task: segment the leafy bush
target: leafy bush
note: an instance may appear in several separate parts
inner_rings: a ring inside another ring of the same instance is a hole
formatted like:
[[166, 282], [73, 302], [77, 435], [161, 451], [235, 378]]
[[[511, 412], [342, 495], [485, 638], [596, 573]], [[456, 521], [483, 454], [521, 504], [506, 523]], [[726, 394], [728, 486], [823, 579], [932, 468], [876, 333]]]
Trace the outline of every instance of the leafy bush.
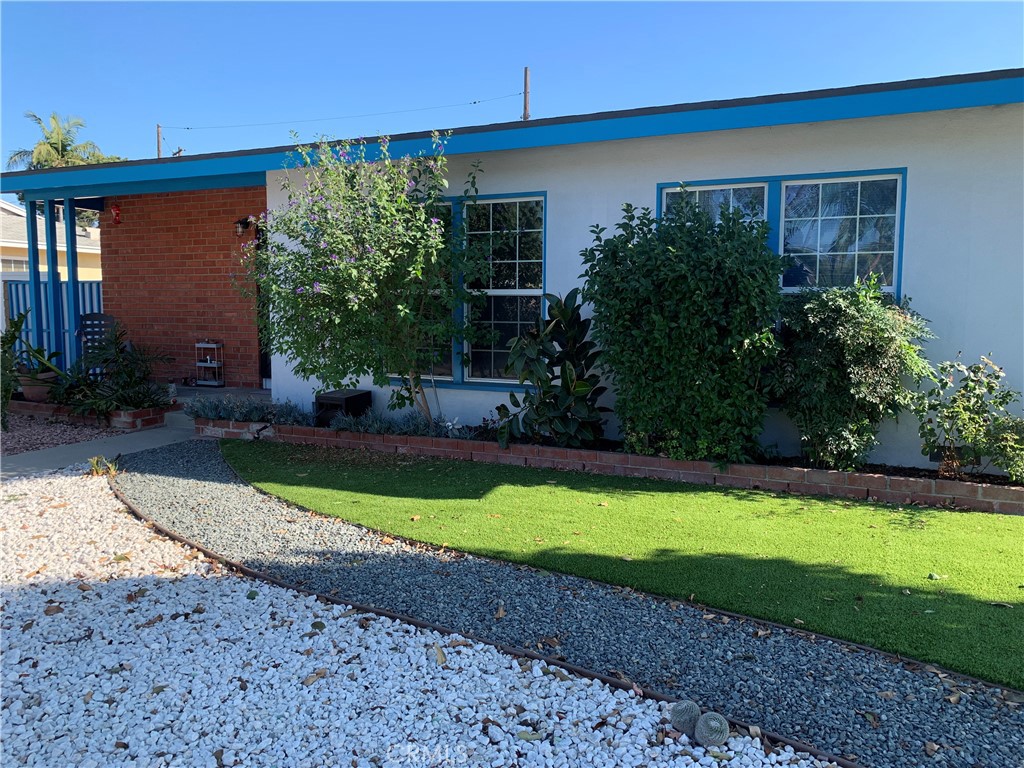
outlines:
[[[389, 387], [393, 376], [399, 381], [391, 390], [390, 409], [415, 405], [429, 421], [432, 411], [423, 385], [442, 350], [450, 348], [453, 336], [471, 340], [475, 331], [462, 308], [482, 302], [481, 292], [470, 288], [486, 275], [489, 265], [482, 249], [465, 247], [466, 239], [453, 229], [442, 137], [434, 135], [432, 154], [392, 158], [385, 137], [375, 147], [380, 156], [368, 158], [366, 143], [327, 143], [297, 148], [297, 170], [282, 183], [289, 202], [280, 209], [259, 214], [256, 239], [244, 246], [242, 263], [247, 281], [243, 288], [258, 300], [261, 335], [270, 351], [293, 358], [296, 375], [317, 379], [327, 389], [353, 386], [359, 377], [370, 376], [377, 387]], [[463, 200], [474, 197], [475, 171], [470, 174]]]
[[263, 398], [252, 396], [237, 396], [228, 394], [222, 397], [197, 396], [185, 404], [183, 412], [194, 418], [307, 426], [313, 426], [314, 415], [290, 401], [275, 403]]
[[760, 388], [761, 369], [775, 354], [774, 325], [781, 295], [778, 282], [785, 262], [767, 247], [768, 224], [745, 219], [743, 213], [722, 208], [719, 221], [687, 199], [662, 221], [656, 222], [649, 210], [626, 205], [615, 235], [606, 238], [604, 227], [592, 227], [596, 245], [581, 252], [586, 267], [584, 297], [594, 305], [594, 338], [604, 352], [603, 365], [614, 377], [618, 413], [623, 422], [628, 448], [644, 453], [662, 452], [679, 459], [747, 460], [754, 452], [766, 409], [766, 399]]
[[7, 326], [0, 337], [0, 428], [3, 432], [8, 430], [8, 412], [9, 404], [15, 388], [16, 378], [18, 374], [17, 367], [18, 356], [15, 348], [21, 334], [28, 315], [28, 310], [13, 318], [9, 318]]
[[172, 359], [165, 354], [155, 353], [129, 343], [126, 330], [115, 325], [98, 344], [88, 349], [69, 371], [61, 376], [51, 389], [51, 400], [70, 406], [74, 413], [85, 414], [94, 412], [98, 418], [105, 418], [114, 410], [129, 410], [149, 408], [165, 408], [171, 405], [166, 387], [152, 381], [153, 369], [157, 363], [167, 362]]
[[557, 445], [565, 447], [583, 447], [596, 444], [603, 434], [603, 413], [610, 409], [596, 404], [605, 389], [596, 370], [601, 354], [594, 342], [587, 339], [592, 321], [582, 317], [578, 289], [573, 289], [564, 299], [552, 294], [545, 295], [548, 319], [538, 318], [534, 327], [513, 342], [506, 371], [514, 372], [520, 382], [531, 385], [520, 399], [514, 392], [509, 394], [510, 403], [519, 411], [513, 412], [504, 404], [497, 406], [497, 414], [501, 422], [498, 432], [498, 443], [506, 448], [510, 437], [551, 438]]
[[354, 416], [338, 413], [331, 422], [330, 428], [338, 431], [359, 432], [371, 434], [403, 435], [445, 438], [476, 439], [476, 431], [473, 427], [458, 425], [458, 418], [448, 419], [441, 414], [428, 421], [418, 410], [392, 416], [370, 410], [359, 416]]
[[767, 381], [769, 392], [779, 398], [781, 405], [799, 430], [805, 455], [816, 465], [838, 469], [852, 469], [862, 464], [877, 441], [877, 433], [884, 418], [895, 416], [911, 402], [911, 392], [905, 384], [905, 376], [918, 381], [931, 370], [921, 353], [920, 341], [932, 337], [925, 320], [881, 291], [875, 278], [849, 286], [818, 291], [807, 290], [786, 300], [783, 307], [782, 350]]
[[938, 365], [938, 375], [933, 377], [935, 386], [915, 396], [914, 408], [920, 422], [919, 433], [923, 442], [922, 452], [926, 455], [940, 454], [940, 475], [957, 478], [965, 466], [976, 472], [988, 457], [995, 466], [1005, 469], [1016, 481], [1024, 481], [1024, 419], [1009, 414], [1007, 407], [1020, 399], [1020, 393], [1003, 387], [1004, 371], [986, 357], [982, 357], [980, 362], [968, 366], [959, 361], [944, 361]]
[[995, 466], [1005, 471], [1012, 481], [1019, 484], [1024, 484], [1024, 418], [1016, 416], [1002, 416], [994, 419], [986, 437], [985, 451]]

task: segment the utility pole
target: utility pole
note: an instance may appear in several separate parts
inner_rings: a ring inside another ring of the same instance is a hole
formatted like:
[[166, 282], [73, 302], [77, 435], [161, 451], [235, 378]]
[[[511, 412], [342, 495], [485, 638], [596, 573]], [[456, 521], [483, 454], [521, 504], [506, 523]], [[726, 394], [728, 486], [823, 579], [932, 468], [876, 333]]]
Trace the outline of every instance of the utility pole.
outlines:
[[161, 125], [157, 123], [156, 128], [157, 157], [158, 158], [162, 158], [162, 146]]
[[526, 121], [530, 120], [530, 108], [529, 104], [530, 100], [530, 71], [528, 66], [524, 68], [524, 89], [523, 93], [524, 99], [524, 104], [522, 120]]

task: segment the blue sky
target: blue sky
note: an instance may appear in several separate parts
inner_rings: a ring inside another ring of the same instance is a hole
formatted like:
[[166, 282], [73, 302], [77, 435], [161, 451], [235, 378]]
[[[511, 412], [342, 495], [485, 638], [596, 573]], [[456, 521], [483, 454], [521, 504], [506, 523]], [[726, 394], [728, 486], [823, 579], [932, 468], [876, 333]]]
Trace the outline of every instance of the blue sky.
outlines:
[[303, 138], [363, 136], [514, 120], [523, 109], [520, 95], [475, 105], [321, 122], [297, 121], [461, 104], [515, 94], [522, 89], [522, 67], [532, 67], [531, 111], [534, 118], [702, 100], [748, 96], [1024, 66], [1024, 3], [1005, 3], [380, 3], [82, 3], [5, 2], [0, 5], [2, 57], [2, 153], [33, 144], [38, 134], [22, 113], [77, 115], [88, 123], [80, 138], [93, 140], [106, 152], [134, 159], [156, 156], [155, 126], [211, 126], [279, 122], [283, 125], [210, 130], [165, 129], [165, 155], [180, 146], [189, 154], [289, 143], [292, 128]]

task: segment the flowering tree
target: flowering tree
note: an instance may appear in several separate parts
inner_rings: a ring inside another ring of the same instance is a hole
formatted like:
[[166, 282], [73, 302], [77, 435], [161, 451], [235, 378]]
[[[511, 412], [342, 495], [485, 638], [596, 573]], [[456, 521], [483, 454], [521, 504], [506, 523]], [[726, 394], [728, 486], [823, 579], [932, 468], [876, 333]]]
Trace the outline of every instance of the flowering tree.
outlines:
[[[379, 140], [380, 159], [369, 161], [365, 142], [321, 143], [296, 149], [299, 171], [283, 183], [288, 202], [282, 209], [264, 212], [256, 221], [258, 237], [242, 249], [245, 274], [258, 289], [260, 329], [269, 351], [291, 357], [297, 375], [317, 379], [327, 388], [353, 386], [358, 377], [371, 376], [375, 386], [387, 387], [397, 378], [389, 403], [390, 409], [414, 405], [427, 420], [433, 417], [422, 382], [431, 380], [431, 367], [451, 354], [451, 338], [470, 335], [459, 309], [480, 299], [469, 288], [487, 269], [486, 255], [459, 247], [464, 240], [452, 224], [452, 204], [444, 198], [448, 188], [442, 138], [435, 134], [432, 153], [413, 157], [391, 158], [386, 137]], [[475, 171], [470, 175], [463, 199], [475, 195]]]

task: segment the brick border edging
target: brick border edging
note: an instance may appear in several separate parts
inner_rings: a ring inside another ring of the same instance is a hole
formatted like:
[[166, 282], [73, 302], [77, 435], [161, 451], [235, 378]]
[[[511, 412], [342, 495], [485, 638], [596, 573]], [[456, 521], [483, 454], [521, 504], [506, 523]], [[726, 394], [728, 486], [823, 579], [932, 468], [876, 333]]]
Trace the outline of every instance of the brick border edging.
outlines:
[[[165, 410], [158, 408], [131, 410], [113, 410], [105, 421], [107, 427], [132, 432], [162, 427], [165, 423]], [[69, 407], [51, 403], [37, 403], [25, 401], [11, 400], [9, 407], [9, 413], [38, 416], [46, 418], [55, 417], [72, 423], [94, 425], [99, 421], [95, 415], [84, 415], [74, 414]]]
[[494, 442], [457, 439], [344, 432], [323, 428], [195, 418], [195, 431], [198, 436], [247, 440], [261, 439], [294, 444], [309, 444], [341, 448], [363, 448], [376, 451], [622, 476], [660, 479], [697, 484], [847, 498], [859, 500], [953, 508], [1012, 515], [1024, 515], [1024, 487], [1006, 486], [925, 478], [908, 478], [888, 475], [751, 464], [732, 464], [721, 466], [706, 461], [681, 461], [659, 457], [601, 451], [514, 444], [503, 450]]

